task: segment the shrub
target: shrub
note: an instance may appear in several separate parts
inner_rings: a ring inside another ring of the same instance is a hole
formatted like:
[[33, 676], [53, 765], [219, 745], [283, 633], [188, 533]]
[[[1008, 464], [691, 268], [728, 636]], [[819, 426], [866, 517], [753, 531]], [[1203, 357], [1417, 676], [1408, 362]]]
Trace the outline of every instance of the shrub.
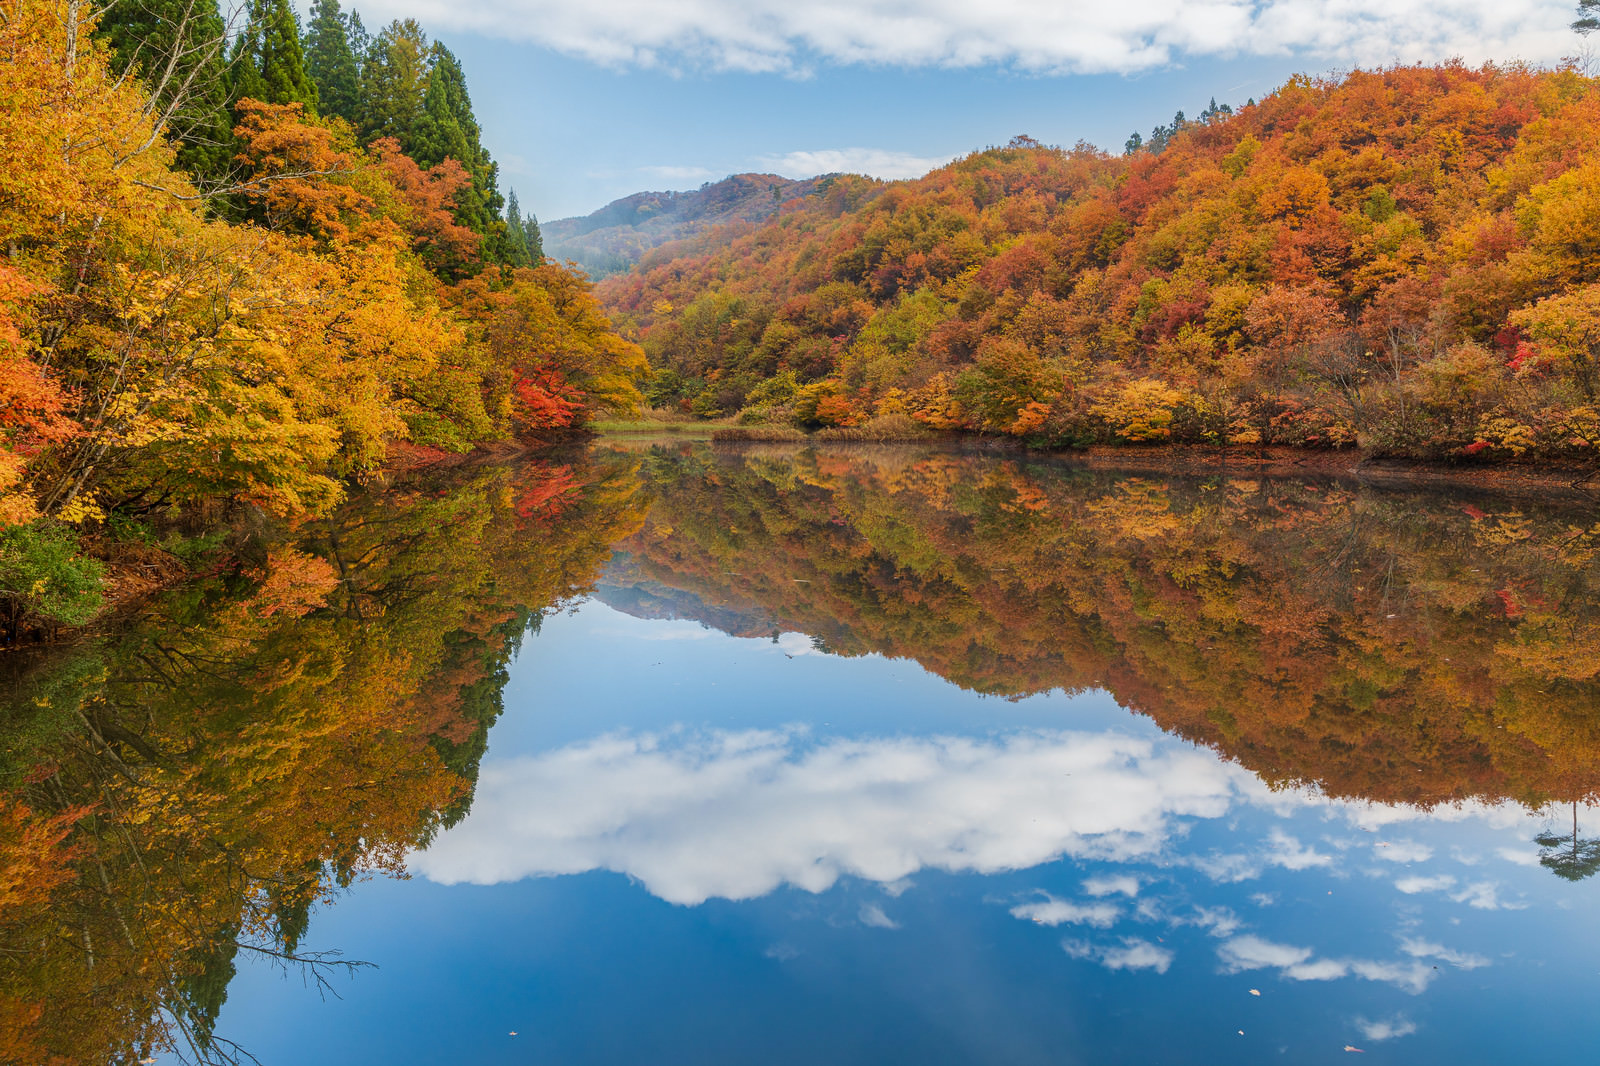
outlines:
[[14, 641], [23, 625], [78, 626], [91, 620], [103, 604], [101, 563], [78, 554], [74, 538], [61, 526], [43, 521], [0, 530], [0, 627], [8, 641]]

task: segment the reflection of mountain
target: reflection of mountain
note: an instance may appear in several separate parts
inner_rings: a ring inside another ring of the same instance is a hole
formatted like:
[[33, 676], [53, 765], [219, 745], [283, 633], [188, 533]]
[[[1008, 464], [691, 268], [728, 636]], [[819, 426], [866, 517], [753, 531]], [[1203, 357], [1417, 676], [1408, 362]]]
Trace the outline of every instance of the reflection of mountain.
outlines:
[[557, 259], [573, 259], [594, 278], [626, 271], [651, 249], [721, 224], [766, 222], [786, 202], [808, 195], [823, 178], [790, 180], [772, 174], [739, 174], [684, 192], [640, 192], [613, 202], [586, 217], [559, 219], [540, 225], [547, 253]]
[[315, 908], [364, 871], [396, 870], [405, 854], [465, 813], [517, 639], [544, 608], [585, 591], [616, 541], [641, 519], [633, 463], [593, 466], [531, 462], [519, 466], [462, 471], [354, 501], [328, 520], [260, 539], [236, 570], [180, 590], [112, 639], [36, 669], [1, 710], [6, 741], [0, 765], [0, 1062], [76, 1063], [137, 1061], [165, 1040], [203, 1053], [238, 952], [294, 953]]
[[736, 637], [764, 637], [772, 634], [774, 626], [769, 616], [759, 609], [741, 609], [733, 606], [708, 604], [696, 594], [641, 577], [628, 555], [618, 553], [609, 563], [594, 587], [592, 597], [621, 612], [640, 619], [691, 620]]
[[657, 456], [648, 464], [657, 501], [645, 526], [626, 544], [643, 576], [694, 594], [707, 605], [760, 605], [780, 628], [811, 633], [839, 653], [905, 656], [965, 687], [1002, 695], [1102, 685], [1170, 730], [1216, 747], [1272, 782], [1311, 782], [1336, 795], [1429, 803], [1476, 797], [1540, 801], [1589, 795], [1600, 785], [1600, 527], [1586, 510], [1544, 501], [1369, 491], [1333, 482], [1252, 478], [1118, 478], [1048, 461], [1002, 461], [896, 450], [829, 453]]

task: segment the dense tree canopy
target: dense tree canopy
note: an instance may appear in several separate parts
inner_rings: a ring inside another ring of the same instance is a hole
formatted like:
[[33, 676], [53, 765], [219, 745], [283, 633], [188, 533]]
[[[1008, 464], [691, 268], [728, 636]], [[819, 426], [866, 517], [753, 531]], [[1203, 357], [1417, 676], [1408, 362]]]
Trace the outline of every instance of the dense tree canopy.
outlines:
[[[307, 101], [287, 4], [258, 2], [236, 46], [245, 72], [298, 98], [279, 103], [243, 96], [233, 103], [231, 222], [217, 215], [181, 170], [144, 82], [115, 75], [109, 55], [52, 3], [21, 0], [0, 24], [8, 72], [0, 97], [0, 331], [0, 527], [38, 520], [92, 524], [124, 512], [246, 505], [288, 515], [327, 513], [350, 482], [375, 475], [395, 442], [459, 452], [481, 442], [562, 431], [638, 400], [632, 380], [644, 372], [639, 349], [617, 337], [584, 283], [557, 267], [483, 270], [490, 251], [482, 232], [463, 223], [463, 204], [476, 204], [472, 171], [451, 155], [423, 167], [392, 137], [365, 142], [340, 118], [319, 118]], [[541, 338], [515, 349], [500, 337]], [[36, 610], [27, 625], [49, 624]], [[0, 590], [7, 612], [18, 601]]]
[[1389, 454], [1466, 459], [1593, 454], [1600, 427], [1592, 324], [1600, 238], [1599, 84], [1576, 71], [1449, 64], [1356, 72], [1331, 81], [1297, 77], [1258, 103], [1175, 120], [1115, 157], [1083, 145], [1063, 151], [1021, 137], [906, 183], [840, 176], [761, 226], [730, 225], [654, 251], [631, 274], [602, 282], [601, 297], [636, 330], [657, 372], [651, 399], [742, 421], [855, 426], [892, 416], [1051, 443], [1118, 441], [1355, 446]]

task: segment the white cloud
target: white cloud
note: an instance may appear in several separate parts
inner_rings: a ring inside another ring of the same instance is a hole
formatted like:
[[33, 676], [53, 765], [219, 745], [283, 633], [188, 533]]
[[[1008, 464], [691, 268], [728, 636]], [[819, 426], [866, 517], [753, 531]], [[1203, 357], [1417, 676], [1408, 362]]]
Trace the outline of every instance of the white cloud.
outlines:
[[1197, 57], [1299, 53], [1364, 64], [1440, 59], [1459, 54], [1469, 61], [1491, 58], [1554, 59], [1573, 50], [1571, 0], [1163, 0], [1128, 0], [1117, 5], [1085, 0], [850, 0], [682, 0], [670, 4], [652, 0], [482, 0], [469, 4], [436, 0], [369, 0], [363, 6], [369, 25], [411, 15], [435, 31], [464, 30], [535, 43], [598, 63], [674, 69], [685, 67], [805, 74], [817, 61], [909, 67], [1005, 67], [1034, 72], [1130, 72], [1164, 67]]
[[1434, 854], [1433, 848], [1419, 842], [1408, 840], [1391, 842], [1381, 842], [1374, 847], [1373, 851], [1376, 858], [1397, 863], [1407, 863], [1428, 861]]
[[1421, 994], [1438, 972], [1412, 954], [1410, 960], [1385, 960], [1333, 958], [1316, 958], [1312, 949], [1273, 942], [1253, 935], [1246, 935], [1227, 940], [1218, 947], [1218, 956], [1224, 973], [1237, 973], [1249, 970], [1275, 969], [1283, 979], [1302, 981], [1327, 981], [1351, 977], [1391, 984], [1413, 994]]
[[1266, 867], [1275, 866], [1295, 871], [1328, 866], [1334, 862], [1333, 857], [1305, 845], [1279, 828], [1273, 828], [1260, 851], [1254, 854], [1212, 852], [1205, 855], [1183, 857], [1181, 861], [1200, 871], [1213, 881], [1220, 883], [1234, 883], [1254, 879], [1260, 876]]
[[1333, 862], [1333, 858], [1301, 843], [1281, 830], [1275, 828], [1269, 836], [1268, 847], [1265, 858], [1268, 863], [1294, 871], [1329, 865]]
[[642, 173], [668, 181], [685, 182], [706, 181], [716, 176], [714, 172], [706, 168], [698, 166], [650, 165], [639, 168]]
[[1262, 871], [1261, 862], [1246, 854], [1213, 852], [1206, 855], [1186, 857], [1186, 862], [1215, 882], [1224, 883], [1234, 883], [1259, 877]]
[[1140, 879], [1131, 875], [1104, 875], [1086, 879], [1083, 883], [1083, 890], [1090, 896], [1098, 897], [1119, 894], [1132, 898], [1138, 895], [1140, 887]]
[[1121, 915], [1120, 907], [1104, 902], [1082, 905], [1047, 895], [1044, 900], [1022, 904], [1013, 907], [1010, 912], [1014, 917], [1053, 927], [1063, 924], [1082, 924], [1104, 929], [1111, 927]]
[[1174, 924], [1193, 924], [1206, 929], [1210, 935], [1223, 938], [1230, 937], [1243, 923], [1232, 910], [1226, 907], [1209, 908], [1196, 905], [1194, 918], [1180, 921]]
[[1378, 1042], [1414, 1034], [1417, 1030], [1417, 1024], [1401, 1016], [1390, 1019], [1371, 1021], [1358, 1017], [1353, 1023], [1367, 1041]]
[[1062, 948], [1073, 958], [1095, 960], [1110, 970], [1152, 970], [1163, 975], [1168, 969], [1175, 956], [1172, 951], [1138, 938], [1123, 938], [1119, 946], [1095, 945], [1082, 941], [1071, 940], [1063, 941]]
[[1456, 951], [1435, 943], [1417, 938], [1406, 938], [1401, 943], [1401, 948], [1404, 953], [1416, 958], [1437, 959], [1463, 970], [1471, 970], [1489, 965], [1489, 960], [1483, 956]]
[[1437, 875], [1435, 876], [1412, 876], [1399, 879], [1394, 883], [1397, 890], [1405, 894], [1417, 894], [1425, 892], [1442, 891], [1453, 887], [1457, 880], [1451, 875]]
[[858, 915], [859, 920], [865, 925], [876, 928], [891, 929], [900, 929], [900, 924], [889, 917], [885, 912], [882, 907], [876, 904], [869, 903], [862, 906]]
[[1503, 901], [1498, 896], [1498, 883], [1483, 881], [1468, 885], [1450, 897], [1454, 902], [1467, 904], [1475, 909], [1492, 910], [1516, 910], [1525, 909], [1527, 905], [1519, 902]]
[[950, 156], [927, 157], [881, 149], [856, 147], [852, 148], [796, 151], [780, 156], [764, 156], [757, 161], [760, 167], [790, 178], [805, 178], [827, 173], [855, 173], [886, 180], [895, 180], [919, 177], [950, 161]]
[[1098, 959], [1107, 969], [1118, 970], [1126, 969], [1133, 970], [1152, 969], [1159, 973], [1166, 973], [1175, 955], [1167, 949], [1137, 938], [1127, 938], [1120, 947], [1102, 949]]
[[1502, 859], [1513, 864], [1531, 867], [1539, 866], [1539, 856], [1537, 852], [1521, 848], [1501, 847], [1496, 850], [1496, 854]]
[[714, 896], [744, 900], [786, 884], [819, 893], [846, 875], [890, 885], [925, 868], [984, 873], [1028, 868], [1063, 857], [1125, 861], [1158, 857], [1181, 817], [1217, 818], [1256, 789], [1248, 775], [1197, 749], [1114, 734], [1027, 732], [983, 740], [954, 737], [811, 740], [801, 731], [674, 731], [657, 734], [612, 734], [533, 756], [484, 763], [471, 815], [410, 860], [411, 869], [439, 883], [488, 883], [605, 869], [629, 875], [662, 899], [692, 905]]
[[1231, 973], [1264, 968], [1286, 969], [1303, 963], [1312, 957], [1311, 949], [1275, 943], [1253, 935], [1246, 935], [1229, 940], [1218, 948], [1218, 954], [1223, 963], [1225, 972]]

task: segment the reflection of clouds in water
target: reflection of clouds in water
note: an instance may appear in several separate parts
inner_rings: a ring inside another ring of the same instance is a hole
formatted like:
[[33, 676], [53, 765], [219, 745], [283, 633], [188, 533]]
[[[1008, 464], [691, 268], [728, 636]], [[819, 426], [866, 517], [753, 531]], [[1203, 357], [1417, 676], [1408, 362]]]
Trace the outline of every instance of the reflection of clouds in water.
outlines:
[[1151, 970], [1164, 974], [1170, 966], [1175, 955], [1172, 951], [1138, 938], [1123, 938], [1118, 945], [1095, 945], [1084, 941], [1070, 940], [1063, 941], [1062, 947], [1073, 958], [1093, 960], [1110, 970]]
[[1057, 926], [1063, 924], [1081, 924], [1101, 928], [1111, 928], [1121, 915], [1121, 909], [1114, 904], [1103, 902], [1081, 905], [1045, 894], [1046, 899], [1012, 906], [1010, 913], [1018, 918], [1049, 926]]
[[1464, 887], [1461, 891], [1451, 895], [1452, 901], [1466, 904], [1476, 909], [1489, 910], [1519, 910], [1527, 908], [1527, 904], [1519, 901], [1508, 901], [1499, 899], [1499, 887], [1497, 883], [1482, 881]]
[[1519, 848], [1501, 847], [1496, 850], [1496, 854], [1499, 858], [1516, 865], [1535, 867], [1539, 865], [1539, 856], [1537, 852]]
[[1281, 978], [1298, 981], [1325, 981], [1351, 977], [1392, 984], [1410, 993], [1420, 994], [1439, 972], [1426, 962], [1413, 955], [1410, 960], [1381, 960], [1350, 958], [1318, 958], [1310, 948], [1278, 943], [1253, 935], [1243, 935], [1226, 941], [1218, 947], [1217, 953], [1224, 974], [1266, 969], [1276, 970]]
[[821, 892], [845, 874], [891, 884], [924, 868], [985, 873], [1028, 868], [1065, 856], [1123, 861], [1159, 856], [1177, 817], [1220, 818], [1241, 795], [1266, 792], [1251, 776], [1191, 747], [1111, 734], [1028, 732], [985, 741], [957, 737], [809, 740], [799, 731], [611, 734], [547, 753], [483, 766], [471, 815], [412, 859], [412, 868], [438, 883], [493, 883], [529, 877], [605, 869], [627, 874], [669, 902], [697, 903], [711, 897], [752, 898], [786, 884]]
[[1251, 853], [1212, 853], [1180, 857], [1179, 861], [1196, 869], [1215, 882], [1227, 884], [1256, 879], [1269, 867], [1277, 867], [1293, 871], [1332, 866], [1334, 858], [1302, 843], [1282, 830], [1275, 827], [1270, 833], [1263, 848]]
[[1434, 853], [1433, 848], [1415, 841], [1407, 840], [1401, 840], [1392, 842], [1379, 842], [1373, 849], [1373, 853], [1376, 858], [1395, 863], [1425, 862], [1432, 858]]
[[1417, 1025], [1400, 1014], [1393, 1018], [1370, 1021], [1358, 1016], [1353, 1023], [1367, 1041], [1378, 1042], [1414, 1034], [1417, 1030]]
[[1413, 957], [1423, 959], [1436, 959], [1447, 963], [1458, 969], [1467, 970], [1477, 969], [1489, 965], [1489, 959], [1474, 954], [1458, 952], [1436, 943], [1418, 938], [1406, 938], [1401, 941], [1401, 948], [1404, 953]]
[[1097, 897], [1119, 894], [1132, 898], [1137, 896], [1140, 888], [1140, 882], [1138, 878], [1128, 875], [1105, 875], [1086, 879], [1083, 883], [1083, 888], [1086, 894]]
[[[1274, 867], [1293, 871], [1334, 867], [1336, 859], [1275, 826], [1258, 846], [1227, 853], [1171, 854], [1170, 840], [1190, 818], [1218, 819], [1242, 803], [1283, 815], [1314, 805], [1356, 826], [1419, 819], [1427, 812], [1321, 800], [1306, 792], [1270, 793], [1251, 775], [1189, 745], [1108, 734], [1037, 730], [993, 738], [931, 737], [815, 740], [803, 729], [611, 734], [530, 757], [484, 764], [471, 816], [411, 859], [413, 868], [437, 883], [489, 883], [602, 869], [624, 873], [668, 901], [691, 904], [713, 897], [751, 899], [785, 884], [822, 892], [846, 874], [874, 882], [896, 896], [919, 869], [990, 873], [1033, 867], [1065, 856], [1088, 860], [1173, 862], [1224, 884], [1249, 880]], [[1114, 922], [1109, 896], [1137, 899], [1143, 885], [1136, 875], [1107, 871], [1084, 880], [1084, 894], [1102, 900], [1100, 909], [1051, 897], [1019, 906], [1013, 913], [1045, 924]], [[1448, 893], [1452, 901], [1483, 910], [1520, 908], [1490, 880], [1461, 885], [1452, 875], [1420, 871], [1394, 882], [1401, 894]], [[1452, 822], [1472, 813], [1491, 825], [1528, 825], [1527, 813], [1468, 803], [1436, 813]], [[1430, 846], [1399, 839], [1381, 850], [1381, 857], [1416, 863], [1433, 854]], [[1525, 853], [1502, 849], [1502, 856], [1526, 862]]]
[[880, 905], [868, 903], [862, 906], [859, 912], [858, 917], [862, 924], [875, 928], [892, 929], [900, 929], [900, 924], [889, 917]]
[[1405, 894], [1413, 894], [1440, 891], [1453, 887], [1457, 880], [1451, 875], [1435, 875], [1433, 876], [1415, 876], [1398, 879], [1395, 883], [1396, 889]]

